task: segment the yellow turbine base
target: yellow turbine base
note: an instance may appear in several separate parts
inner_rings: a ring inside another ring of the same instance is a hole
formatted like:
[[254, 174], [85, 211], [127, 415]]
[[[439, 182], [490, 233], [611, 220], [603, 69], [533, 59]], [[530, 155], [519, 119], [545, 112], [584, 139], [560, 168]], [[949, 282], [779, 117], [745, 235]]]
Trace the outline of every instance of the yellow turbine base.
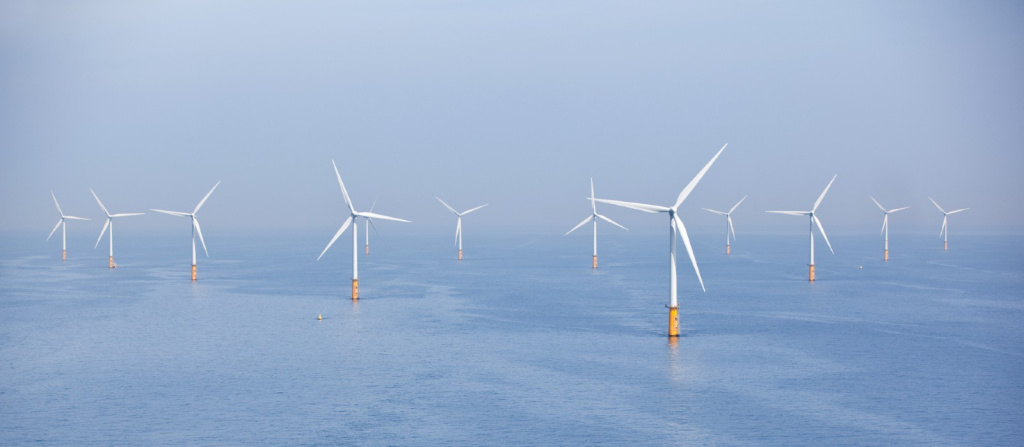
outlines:
[[731, 252], [730, 245], [727, 244], [726, 249], [726, 254], [729, 255], [730, 255]]
[[66, 250], [62, 250], [62, 261], [66, 261]]
[[358, 279], [353, 279], [352, 282], [352, 299], [357, 301], [358, 297]]
[[948, 241], [944, 241], [944, 251], [948, 251]]
[[463, 254], [461, 249], [459, 249], [458, 252], [458, 259], [460, 262], [463, 258]]
[[197, 267], [196, 265], [192, 265], [191, 268], [191, 279], [193, 282], [197, 280]]
[[592, 268], [595, 269], [598, 267], [598, 259], [596, 255], [594, 255], [592, 261]]
[[889, 252], [886, 248], [884, 251], [884, 260], [887, 261], [889, 260]]
[[112, 256], [109, 256], [108, 262], [108, 266], [111, 270], [112, 269], [119, 267], [115, 264]]
[[813, 265], [809, 265], [809, 281], [811, 282], [815, 281], [815, 266], [812, 264]]
[[678, 307], [671, 307], [669, 310], [669, 320], [668, 337], [679, 337]]
[[318, 321], [322, 321], [322, 314], [318, 314]]
[[366, 245], [365, 248], [365, 254], [368, 255], [369, 255], [370, 251], [369, 250], [369, 245]]

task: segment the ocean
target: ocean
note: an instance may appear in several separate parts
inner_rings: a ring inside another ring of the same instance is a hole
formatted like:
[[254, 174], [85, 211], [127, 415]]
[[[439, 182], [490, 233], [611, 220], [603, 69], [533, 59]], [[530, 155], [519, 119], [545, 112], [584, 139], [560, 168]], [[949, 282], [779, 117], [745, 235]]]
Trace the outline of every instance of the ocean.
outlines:
[[946, 253], [935, 234], [890, 234], [890, 262], [882, 261], [882, 240], [875, 234], [830, 234], [835, 256], [818, 239], [816, 282], [808, 283], [806, 234], [743, 234], [726, 257], [720, 233], [691, 234], [707, 292], [703, 292], [679, 243], [680, 338], [668, 339], [668, 235], [604, 231], [599, 242], [599, 269], [592, 270], [590, 234], [469, 232], [460, 263], [449, 234], [371, 235], [371, 255], [365, 256], [360, 234], [360, 301], [351, 301], [351, 235], [342, 236], [320, 262], [315, 258], [335, 232], [207, 234], [211, 257], [199, 255], [198, 282], [189, 281], [190, 248], [187, 232], [156, 236], [120, 231], [114, 244], [118, 270], [107, 269], [105, 239], [95, 251], [84, 240], [69, 238], [68, 262], [60, 261], [60, 240], [45, 242], [36, 234], [5, 234], [0, 260], [0, 445], [984, 445], [1022, 445], [1024, 434], [1024, 235], [955, 234]]

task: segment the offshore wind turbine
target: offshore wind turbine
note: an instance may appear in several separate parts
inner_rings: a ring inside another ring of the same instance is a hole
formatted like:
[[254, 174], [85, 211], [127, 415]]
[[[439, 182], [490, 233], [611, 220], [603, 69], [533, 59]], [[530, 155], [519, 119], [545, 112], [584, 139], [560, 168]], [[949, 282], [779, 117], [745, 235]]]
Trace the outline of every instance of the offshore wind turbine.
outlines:
[[671, 207], [604, 199], [593, 199], [596, 201], [651, 213], [667, 213], [669, 218], [669, 226], [670, 246], [669, 250], [670, 282], [669, 323], [668, 337], [679, 337], [678, 326], [677, 279], [676, 268], [676, 235], [677, 231], [684, 244], [702, 289], [706, 291], [699, 270], [686, 229], [678, 214], [679, 207], [692, 191], [714, 162], [726, 148], [727, 143], [715, 155], [683, 189]]
[[592, 214], [570, 230], [565, 234], [566, 236], [587, 223], [593, 221], [593, 249], [592, 268], [596, 269], [598, 264], [597, 251], [597, 219], [599, 218], [628, 231], [627, 228], [596, 212], [596, 207], [593, 181], [591, 177], [591, 194], [589, 199], [592, 205]]
[[143, 215], [145, 213], [130, 213], [110, 214], [107, 209], [102, 203], [94, 191], [90, 187], [90, 191], [107, 217], [107, 219], [94, 247], [95, 249], [109, 227], [110, 231], [109, 240], [109, 250], [108, 267], [111, 269], [118, 267], [113, 258], [113, 219], [119, 217], [126, 217]]
[[404, 222], [410, 222], [410, 221], [398, 218], [383, 215], [371, 212], [362, 212], [356, 211], [343, 182], [334, 160], [332, 158], [332, 164], [346, 204], [350, 211], [350, 215], [344, 222], [317, 259], [319, 261], [333, 244], [350, 225], [353, 227], [353, 246], [352, 244], [353, 256], [352, 293], [352, 300], [358, 300], [358, 238], [357, 219], [361, 217], [367, 219], [371, 218]]
[[207, 257], [209, 257], [207, 249], [202, 235], [200, 226], [196, 215], [200, 209], [213, 192], [219, 185], [220, 180], [215, 185], [203, 198], [197, 205], [192, 213], [179, 212], [156, 209], [150, 209], [153, 211], [179, 217], [190, 217], [192, 225], [192, 252], [191, 281], [197, 281], [197, 265], [195, 239], [197, 232]]
[[940, 234], [944, 239], [944, 251], [948, 251], [948, 216], [953, 214], [968, 210], [968, 208], [959, 209], [947, 212], [940, 207], [930, 196], [929, 199], [943, 214], [943, 218], [942, 225], [940, 230]]
[[885, 234], [884, 235], [884, 260], [889, 261], [888, 236], [888, 215], [902, 210], [908, 209], [910, 207], [903, 207], [890, 210], [886, 210], [877, 200], [870, 196], [868, 197], [883, 211], [884, 215], [883, 223], [881, 233]]
[[66, 261], [66, 219], [79, 220], [91, 220], [87, 218], [64, 215], [52, 191], [50, 192], [59, 213], [60, 218], [56, 225], [46, 239], [47, 242], [56, 231], [58, 227], [62, 227], [62, 261]]
[[438, 197], [434, 196], [450, 211], [459, 217], [457, 218], [456, 237], [456, 243], [458, 247], [458, 260], [461, 261], [463, 257], [462, 246], [462, 227], [461, 222], [463, 216], [486, 206], [487, 204], [482, 205], [462, 212], [458, 212]]
[[[370, 254], [369, 241], [369, 231], [371, 226], [373, 227], [374, 231], [379, 237], [379, 233], [376, 229], [374, 224], [372, 223], [372, 219], [368, 217], [364, 217], [367, 224], [365, 230], [365, 254], [368, 255]], [[380, 196], [376, 196], [374, 201], [370, 209], [371, 213], [375, 207], [376, 202], [379, 197]]]
[[736, 240], [734, 228], [731, 215], [740, 204], [748, 197], [744, 196], [741, 200], [734, 205], [728, 212], [724, 212], [706, 208], [702, 208], [705, 210], [716, 214], [726, 216], [726, 253], [728, 256], [731, 252], [730, 245], [730, 231], [732, 235], [732, 240]]
[[814, 249], [814, 227], [817, 226], [830, 250], [834, 254], [826, 234], [820, 221], [815, 214], [815, 212], [822, 201], [825, 195], [837, 176], [837, 173], [832, 179], [818, 198], [810, 211], [767, 211], [765, 212], [802, 216], [809, 216], [810, 222], [810, 251], [809, 274], [809, 281], [813, 282], [815, 278]]

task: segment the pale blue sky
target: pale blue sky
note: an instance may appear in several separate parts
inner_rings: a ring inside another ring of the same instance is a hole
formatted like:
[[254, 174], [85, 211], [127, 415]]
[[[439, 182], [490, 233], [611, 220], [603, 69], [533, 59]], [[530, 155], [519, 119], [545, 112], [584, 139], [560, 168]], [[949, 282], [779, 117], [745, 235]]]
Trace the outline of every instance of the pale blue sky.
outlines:
[[[218, 179], [224, 182], [200, 214], [204, 228], [295, 228], [333, 234], [345, 213], [329, 160], [335, 158], [357, 206], [366, 209], [379, 193], [377, 212], [412, 219], [415, 225], [388, 224], [387, 231], [406, 232], [454, 226], [454, 218], [433, 198], [437, 194], [459, 210], [490, 202], [466, 223], [478, 228], [522, 228], [563, 233], [588, 214], [588, 178], [594, 177], [599, 197], [667, 205], [723, 143], [731, 144], [682, 208], [690, 232], [721, 231], [721, 220], [700, 207], [725, 209], [749, 193], [736, 218], [738, 231], [806, 231], [806, 221], [762, 213], [768, 209], [807, 209], [834, 173], [840, 175], [819, 211], [830, 231], [878, 231], [882, 216], [868, 198], [870, 193], [888, 207], [913, 206], [893, 219], [892, 229], [938, 232], [941, 216], [926, 199], [930, 195], [946, 208], [972, 207], [952, 220], [953, 230], [1022, 230], [1024, 100], [1024, 5], [1013, 1], [699, 2], [479, 2], [457, 1], [361, 2], [100, 2], [5, 1], [0, 10], [0, 230], [36, 230], [45, 236], [57, 218], [48, 192], [53, 189], [66, 213], [96, 218], [101, 214], [87, 188], [93, 187], [113, 213], [155, 209], [190, 210]], [[663, 231], [666, 219], [604, 205], [600, 211], [632, 228]], [[125, 227], [178, 228], [181, 222], [163, 215], [147, 215]], [[81, 224], [98, 235], [100, 221]]]

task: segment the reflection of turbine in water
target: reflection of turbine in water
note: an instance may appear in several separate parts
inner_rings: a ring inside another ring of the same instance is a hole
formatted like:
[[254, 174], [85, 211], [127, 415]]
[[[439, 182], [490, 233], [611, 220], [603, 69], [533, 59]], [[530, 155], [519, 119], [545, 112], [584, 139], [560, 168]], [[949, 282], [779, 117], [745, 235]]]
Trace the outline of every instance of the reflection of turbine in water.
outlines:
[[734, 205], [728, 212], [724, 212], [706, 208], [702, 208], [705, 210], [717, 214], [722, 215], [726, 217], [726, 253], [728, 256], [731, 252], [730, 245], [730, 231], [732, 235], [732, 240], [736, 240], [734, 228], [731, 215], [740, 204], [744, 201], [747, 196], [744, 196], [741, 200]]
[[58, 227], [62, 227], [62, 261], [66, 261], [66, 219], [79, 220], [89, 220], [91, 219], [79, 217], [64, 215], [52, 191], [51, 190], [51, 195], [59, 212], [60, 218], [56, 225], [46, 239], [48, 241], [56, 231]]
[[887, 261], [889, 260], [888, 238], [888, 215], [908, 208], [910, 207], [903, 207], [890, 210], [886, 210], [877, 200], [870, 196], [868, 197], [883, 211], [884, 215], [883, 223], [881, 233], [885, 234], [884, 235], [884, 260]]
[[192, 225], [192, 252], [191, 281], [197, 281], [197, 265], [195, 239], [196, 234], [198, 233], [200, 241], [208, 258], [209, 256], [201, 231], [201, 229], [196, 215], [200, 209], [213, 192], [219, 185], [220, 180], [214, 186], [203, 198], [197, 205], [193, 212], [189, 213], [163, 210], [157, 209], [150, 209], [153, 211], [179, 217], [190, 217]]
[[332, 164], [334, 168], [345, 202], [350, 212], [350, 216], [346, 219], [320, 255], [317, 260], [321, 259], [328, 250], [347, 228], [351, 225], [353, 229], [353, 264], [352, 287], [352, 300], [358, 299], [358, 233], [356, 220], [360, 217], [405, 222], [411, 221], [370, 212], [360, 212], [356, 211], [343, 182], [333, 159]]
[[488, 205], [486, 204], [462, 212], [458, 212], [438, 197], [436, 197], [448, 210], [458, 216], [457, 220], [456, 235], [456, 244], [458, 248], [458, 260], [462, 260], [463, 256], [462, 249], [462, 216], [463, 216], [484, 207]]
[[803, 216], [809, 216], [810, 220], [810, 250], [809, 273], [809, 281], [813, 282], [815, 278], [814, 249], [814, 228], [817, 226], [830, 250], [834, 254], [826, 234], [820, 221], [815, 214], [816, 211], [837, 175], [836, 174], [815, 202], [810, 211], [766, 211], [769, 213], [773, 213]]
[[102, 237], [109, 227], [110, 231], [109, 238], [109, 250], [108, 267], [111, 269], [116, 268], [117, 266], [113, 259], [113, 219], [119, 217], [126, 217], [143, 215], [145, 213], [130, 213], [110, 214], [106, 208], [102, 203], [94, 191], [90, 187], [90, 191], [107, 217], [107, 219], [94, 247], [94, 249], [98, 247], [98, 244]]
[[669, 337], [678, 337], [678, 314], [676, 260], [676, 232], [683, 241], [703, 291], [704, 286], [686, 229], [678, 215], [679, 207], [692, 191], [711, 166], [724, 150], [727, 145], [726, 143], [715, 155], [699, 172], [681, 192], [673, 206], [669, 207], [632, 202], [602, 199], [593, 199], [597, 201], [651, 213], [667, 213], [669, 218], [670, 250], [669, 248], [670, 272]]
[[943, 214], [943, 218], [942, 225], [940, 230], [940, 234], [944, 239], [944, 250], [948, 252], [948, 216], [953, 214], [968, 210], [968, 208], [959, 209], [947, 212], [942, 209], [933, 199], [929, 197], [929, 199]]
[[625, 227], [596, 212], [596, 207], [593, 182], [591, 177], [591, 194], [589, 199], [592, 205], [592, 214], [570, 230], [564, 235], [568, 235], [585, 224], [592, 221], [593, 223], [593, 249], [592, 268], [596, 269], [598, 264], [597, 255], [597, 219], [599, 218], [628, 231]]

